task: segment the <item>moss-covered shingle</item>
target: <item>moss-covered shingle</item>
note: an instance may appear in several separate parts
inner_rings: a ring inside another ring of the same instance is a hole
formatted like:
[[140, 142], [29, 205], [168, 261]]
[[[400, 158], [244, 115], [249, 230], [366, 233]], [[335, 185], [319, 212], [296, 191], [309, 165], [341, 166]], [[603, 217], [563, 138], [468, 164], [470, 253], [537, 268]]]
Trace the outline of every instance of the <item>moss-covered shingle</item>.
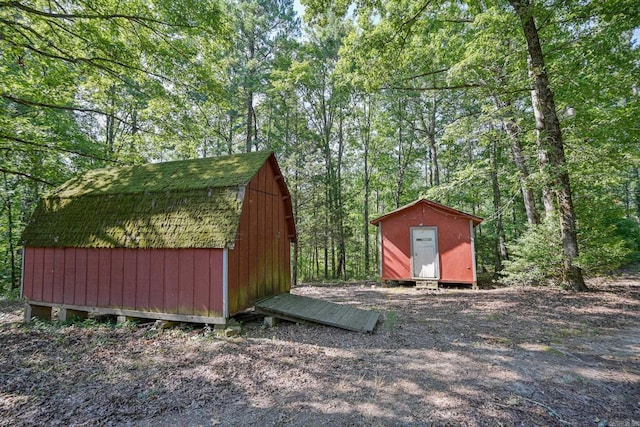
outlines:
[[40, 201], [29, 223], [22, 234], [24, 246], [162, 248], [226, 247], [236, 239], [242, 205], [239, 195], [239, 187], [247, 185], [272, 153], [260, 152], [228, 156], [95, 170], [86, 173], [67, 182]]

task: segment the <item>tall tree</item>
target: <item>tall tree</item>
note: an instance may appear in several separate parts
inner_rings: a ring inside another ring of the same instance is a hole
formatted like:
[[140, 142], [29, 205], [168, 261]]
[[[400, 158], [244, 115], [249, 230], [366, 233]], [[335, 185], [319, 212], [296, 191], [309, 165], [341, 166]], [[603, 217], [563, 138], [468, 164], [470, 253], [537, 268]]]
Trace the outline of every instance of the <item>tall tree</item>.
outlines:
[[550, 181], [547, 185], [548, 192], [553, 193], [557, 198], [561, 227], [564, 266], [562, 281], [566, 287], [579, 291], [589, 290], [584, 281], [581, 268], [575, 263], [579, 253], [575, 215], [568, 169], [565, 156], [561, 127], [556, 111], [554, 95], [551, 90], [543, 52], [534, 16], [535, 11], [532, 4], [529, 0], [509, 0], [521, 23], [527, 44], [529, 60], [529, 72], [532, 79], [531, 99], [536, 121], [536, 130], [537, 140], [542, 152], [541, 162], [545, 175], [549, 176]]
[[[230, 81], [227, 87], [235, 98], [237, 96], [243, 99], [232, 99], [232, 103], [238, 106], [243, 105], [245, 130], [244, 151], [249, 152], [257, 147], [259, 123], [257, 124], [256, 101], [267, 92], [269, 84], [268, 78], [278, 54], [278, 50], [283, 48], [299, 31], [299, 21], [293, 8], [293, 0], [239, 0], [228, 2], [228, 14], [233, 17], [232, 25], [235, 31], [234, 43], [229, 53]], [[235, 106], [233, 118], [238, 114]], [[233, 119], [229, 126], [233, 127]]]

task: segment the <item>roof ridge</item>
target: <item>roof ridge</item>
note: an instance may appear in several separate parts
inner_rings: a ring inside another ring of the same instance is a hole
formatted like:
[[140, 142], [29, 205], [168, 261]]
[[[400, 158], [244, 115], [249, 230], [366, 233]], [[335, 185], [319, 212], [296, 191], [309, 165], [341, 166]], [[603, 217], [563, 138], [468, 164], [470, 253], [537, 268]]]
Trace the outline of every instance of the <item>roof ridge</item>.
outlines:
[[49, 194], [48, 198], [59, 198], [76, 197], [88, 195], [104, 195], [157, 193], [174, 190], [181, 191], [196, 189], [217, 188], [223, 188], [241, 185], [246, 185], [263, 164], [274, 154], [270, 151], [257, 151], [259, 152], [244, 153], [221, 156], [182, 160], [127, 166], [94, 169], [85, 172], [69, 180]]

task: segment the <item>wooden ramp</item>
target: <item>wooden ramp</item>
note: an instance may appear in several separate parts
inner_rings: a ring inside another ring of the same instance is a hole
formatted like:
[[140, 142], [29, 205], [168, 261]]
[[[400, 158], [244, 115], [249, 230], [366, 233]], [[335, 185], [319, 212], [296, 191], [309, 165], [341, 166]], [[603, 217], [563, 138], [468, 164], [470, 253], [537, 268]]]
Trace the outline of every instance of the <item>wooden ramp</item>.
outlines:
[[255, 305], [256, 312], [296, 322], [311, 322], [340, 328], [353, 331], [372, 333], [379, 318], [379, 313], [307, 297], [284, 293], [258, 301]]

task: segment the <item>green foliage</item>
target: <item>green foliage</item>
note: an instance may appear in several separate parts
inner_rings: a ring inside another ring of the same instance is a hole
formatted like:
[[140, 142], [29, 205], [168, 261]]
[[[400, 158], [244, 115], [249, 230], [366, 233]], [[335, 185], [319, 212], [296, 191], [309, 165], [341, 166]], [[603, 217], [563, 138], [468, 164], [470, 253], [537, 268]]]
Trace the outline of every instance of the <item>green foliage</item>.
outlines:
[[561, 244], [558, 219], [548, 220], [541, 224], [531, 226], [508, 246], [512, 259], [504, 261], [503, 282], [511, 286], [542, 285], [547, 284], [549, 279], [561, 277], [563, 264], [561, 253]]
[[623, 207], [612, 201], [599, 199], [594, 197], [584, 205], [580, 204], [578, 208], [580, 216], [580, 236], [581, 251], [578, 261], [580, 266], [590, 275], [608, 273], [620, 267], [638, 260], [640, 253], [640, 230], [636, 219], [625, 217]]
[[[604, 206], [597, 206], [590, 204], [589, 214], [580, 221], [580, 237], [579, 242], [581, 251], [577, 263], [587, 275], [607, 274], [618, 268], [638, 260], [640, 245], [640, 229], [636, 220], [622, 217], [619, 208], [614, 205]], [[557, 218], [539, 225], [530, 226], [526, 231], [509, 245], [511, 259], [503, 262], [505, 266], [502, 282], [515, 286], [553, 284], [556, 279], [562, 276], [561, 242]], [[616, 210], [617, 214], [611, 215]]]
[[[534, 227], [527, 223], [522, 187], [530, 188], [539, 216], [544, 216], [541, 193], [545, 175], [541, 170], [531, 103], [525, 39], [520, 24], [508, 1], [341, 1], [305, 0], [308, 25], [302, 38], [291, 0], [127, 1], [102, 0], [60, 3], [31, 0], [0, 4], [0, 170], [3, 174], [0, 216], [0, 286], [14, 291], [19, 286], [20, 234], [41, 195], [76, 175], [95, 168], [220, 155], [258, 149], [274, 150], [290, 187], [299, 236], [297, 273], [302, 281], [377, 277], [379, 254], [376, 230], [367, 221], [422, 196], [486, 218], [476, 230], [478, 271], [494, 272], [501, 267], [500, 238], [508, 242], [507, 282], [516, 284], [552, 282], [561, 272], [559, 230], [555, 219]], [[640, 3], [633, 0], [588, 0], [580, 2], [534, 2], [538, 25], [561, 124], [579, 235], [580, 265], [589, 275], [605, 272], [638, 258], [638, 218], [640, 214], [639, 96], [633, 94], [640, 81], [640, 48], [633, 38], [640, 26]], [[157, 178], [154, 190], [172, 187], [177, 182]], [[521, 149], [522, 165], [515, 164], [514, 147]], [[562, 114], [569, 105], [577, 112], [573, 119]]]

